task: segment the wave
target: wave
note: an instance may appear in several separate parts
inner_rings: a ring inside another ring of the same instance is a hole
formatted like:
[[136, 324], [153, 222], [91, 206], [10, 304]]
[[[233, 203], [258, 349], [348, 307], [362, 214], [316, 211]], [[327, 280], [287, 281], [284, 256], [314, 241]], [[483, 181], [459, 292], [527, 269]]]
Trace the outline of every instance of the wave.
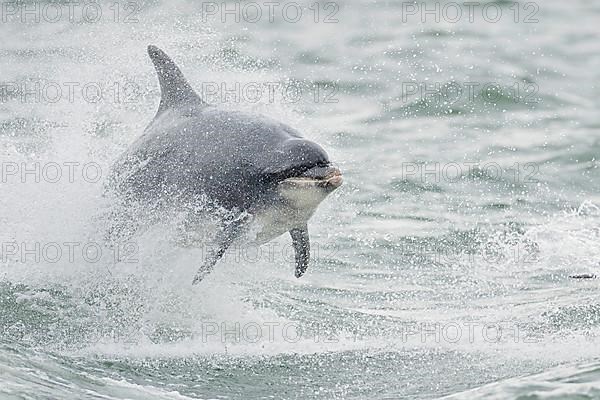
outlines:
[[510, 379], [449, 396], [444, 397], [440, 399], [457, 400], [463, 399], [474, 400], [482, 399], [491, 400], [503, 400], [509, 398], [515, 400], [592, 400], [600, 397], [600, 361], [590, 363], [559, 366], [538, 374]]

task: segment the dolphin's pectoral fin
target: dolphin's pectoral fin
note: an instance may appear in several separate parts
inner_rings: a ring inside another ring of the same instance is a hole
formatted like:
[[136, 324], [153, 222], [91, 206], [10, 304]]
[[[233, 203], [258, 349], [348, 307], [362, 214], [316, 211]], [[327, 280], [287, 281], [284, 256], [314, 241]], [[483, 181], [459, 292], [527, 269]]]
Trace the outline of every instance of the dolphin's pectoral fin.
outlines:
[[177, 66], [168, 56], [164, 51], [153, 45], [148, 45], [148, 53], [155, 67], [159, 80], [161, 91], [161, 100], [157, 115], [161, 113], [167, 109], [173, 107], [180, 105], [190, 104], [207, 105], [198, 95], [189, 84], [180, 70]]
[[202, 266], [198, 270], [193, 280], [192, 284], [194, 285], [198, 283], [213, 270], [215, 265], [224, 254], [235, 238], [237, 238], [242, 232], [247, 224], [246, 223], [251, 217], [249, 214], [245, 213], [230, 221], [224, 221], [224, 226], [216, 235], [216, 246], [210, 248]]
[[310, 243], [307, 225], [295, 228], [289, 231], [292, 239], [292, 243], [295, 250], [295, 277], [300, 278], [308, 268], [310, 256]]

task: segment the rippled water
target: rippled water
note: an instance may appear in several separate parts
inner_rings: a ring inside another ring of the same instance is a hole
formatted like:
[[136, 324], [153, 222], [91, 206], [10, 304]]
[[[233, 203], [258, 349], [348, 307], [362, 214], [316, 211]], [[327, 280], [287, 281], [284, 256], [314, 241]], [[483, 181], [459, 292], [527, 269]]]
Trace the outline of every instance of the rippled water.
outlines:
[[[100, 20], [73, 5], [73, 22], [64, 13], [55, 23], [46, 3], [28, 3], [41, 20], [6, 6], [1, 17], [0, 155], [2, 162], [0, 209], [0, 327], [0, 397], [10, 399], [355, 398], [600, 399], [600, 299], [597, 279], [570, 279], [570, 275], [599, 274], [598, 111], [600, 104], [599, 5], [584, 1], [538, 3], [487, 2], [487, 21], [480, 6], [455, 22], [413, 12], [407, 3], [365, 1], [307, 4], [298, 23], [276, 11], [271, 23], [263, 3], [257, 3], [264, 13], [258, 22], [221, 13], [223, 3], [168, 2], [100, 3]], [[114, 249], [99, 247], [104, 212], [111, 206], [101, 183], [111, 164], [151, 120], [159, 102], [159, 88], [145, 49], [150, 43], [163, 47], [180, 65], [194, 87], [212, 102], [281, 119], [323, 145], [344, 172], [345, 184], [324, 202], [311, 222], [314, 261], [303, 279], [295, 279], [287, 236], [261, 248], [235, 247], [199, 287], [189, 285], [203, 250], [172, 239], [182, 229], [180, 220], [155, 226], [136, 239], [133, 247]], [[503, 17], [493, 24], [489, 16], [500, 8]], [[435, 1], [416, 5], [435, 9]]]

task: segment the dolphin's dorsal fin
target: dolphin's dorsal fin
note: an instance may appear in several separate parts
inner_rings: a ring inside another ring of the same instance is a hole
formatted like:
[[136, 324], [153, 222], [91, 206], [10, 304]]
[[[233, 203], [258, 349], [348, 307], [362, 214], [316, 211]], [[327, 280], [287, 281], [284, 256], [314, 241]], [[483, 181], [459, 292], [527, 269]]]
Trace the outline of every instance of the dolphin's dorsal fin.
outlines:
[[182, 105], [207, 105], [191, 87], [180, 70], [164, 51], [153, 45], [148, 45], [148, 53], [155, 67], [159, 80], [161, 91], [161, 99], [157, 115], [168, 109]]

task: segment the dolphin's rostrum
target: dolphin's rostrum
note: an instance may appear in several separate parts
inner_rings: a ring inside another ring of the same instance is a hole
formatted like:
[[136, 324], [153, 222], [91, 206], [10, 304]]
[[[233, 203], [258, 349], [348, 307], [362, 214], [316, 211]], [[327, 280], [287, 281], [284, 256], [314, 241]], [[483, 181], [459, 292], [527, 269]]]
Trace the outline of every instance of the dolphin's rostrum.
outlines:
[[330, 163], [327, 153], [317, 144], [303, 138], [299, 132], [284, 124], [268, 118], [242, 112], [223, 110], [206, 103], [196, 94], [174, 62], [161, 49], [149, 45], [148, 52], [158, 75], [161, 91], [161, 100], [157, 114], [141, 136], [113, 166], [109, 186], [128, 202], [174, 204], [183, 200], [193, 202], [201, 197], [229, 211], [228, 217], [222, 220], [216, 238], [217, 247], [208, 255], [192, 282], [197, 283], [210, 272], [235, 238], [245, 232], [253, 222], [260, 227], [255, 240], [259, 243], [264, 243], [286, 232], [290, 233], [296, 255], [295, 276], [301, 277], [309, 265], [310, 248], [307, 222], [320, 202], [342, 183], [341, 172]]

